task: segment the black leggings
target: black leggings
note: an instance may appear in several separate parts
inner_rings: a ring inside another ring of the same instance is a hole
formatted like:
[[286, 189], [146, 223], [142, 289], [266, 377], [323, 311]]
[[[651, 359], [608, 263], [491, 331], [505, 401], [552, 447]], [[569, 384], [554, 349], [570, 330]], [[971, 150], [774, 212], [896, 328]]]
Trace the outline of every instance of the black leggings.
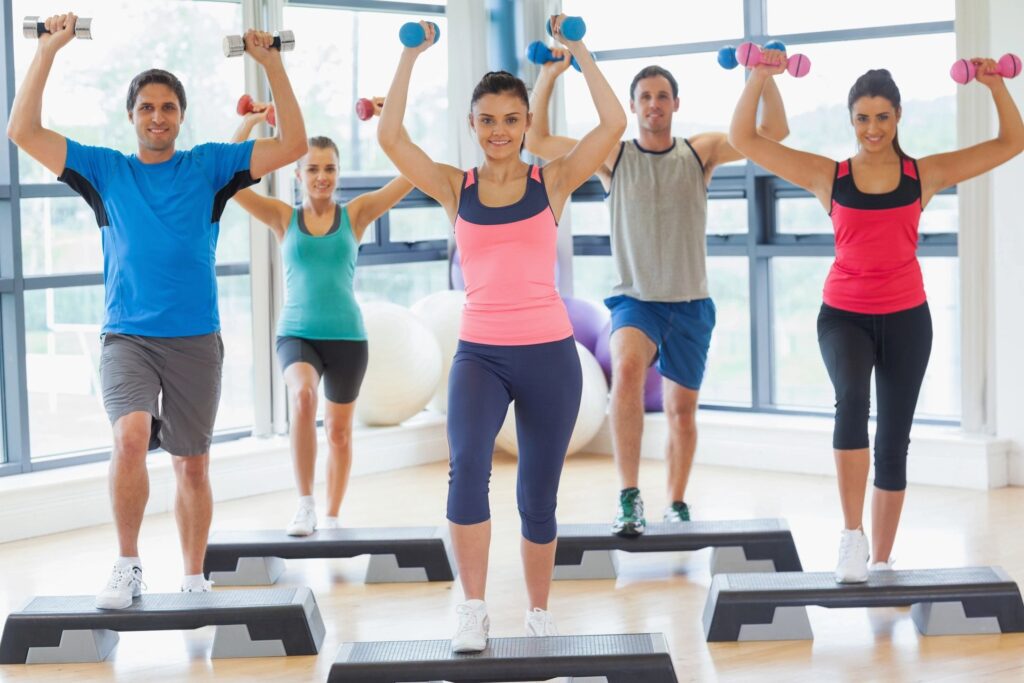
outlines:
[[928, 303], [917, 307], [884, 315], [861, 314], [842, 310], [823, 304], [817, 322], [819, 347], [836, 395], [836, 411], [833, 446], [837, 451], [869, 448], [868, 426], [871, 375], [874, 368], [878, 404], [874, 462], [875, 474], [874, 485], [882, 490], [899, 491], [906, 489], [906, 461], [914, 412], [930, 354], [932, 342], [932, 325]]

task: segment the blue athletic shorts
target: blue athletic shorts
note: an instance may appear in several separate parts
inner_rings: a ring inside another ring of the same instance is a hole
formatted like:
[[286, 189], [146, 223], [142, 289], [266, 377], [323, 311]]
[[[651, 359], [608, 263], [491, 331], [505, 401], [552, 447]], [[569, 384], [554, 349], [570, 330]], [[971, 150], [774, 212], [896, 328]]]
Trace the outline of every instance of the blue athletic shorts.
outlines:
[[694, 391], [699, 390], [703, 379], [712, 333], [716, 320], [716, 311], [713, 301], [709, 298], [683, 302], [651, 302], [639, 300], [625, 295], [618, 295], [605, 299], [604, 303], [611, 311], [612, 331], [625, 327], [635, 327], [651, 339], [657, 347], [656, 361], [658, 370], [663, 377]]

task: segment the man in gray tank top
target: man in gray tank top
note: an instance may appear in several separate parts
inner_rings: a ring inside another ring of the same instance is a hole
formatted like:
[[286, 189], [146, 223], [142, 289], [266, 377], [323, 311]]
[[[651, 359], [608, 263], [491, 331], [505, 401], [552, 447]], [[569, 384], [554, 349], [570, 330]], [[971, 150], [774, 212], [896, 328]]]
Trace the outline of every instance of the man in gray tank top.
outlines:
[[[684, 499], [697, 442], [696, 410], [716, 313], [708, 292], [706, 260], [707, 186], [717, 166], [744, 158], [728, 142], [727, 133], [711, 132], [680, 138], [672, 136], [672, 116], [679, 109], [678, 85], [672, 74], [657, 65], [641, 69], [630, 86], [630, 108], [636, 115], [640, 135], [615, 147], [597, 174], [610, 198], [612, 256], [620, 279], [606, 303], [612, 314], [612, 383], [610, 411], [614, 453], [621, 486], [618, 514], [612, 526], [613, 533], [629, 537], [643, 533], [646, 523], [638, 479], [644, 412], [643, 395], [647, 370], [655, 361], [663, 379], [663, 401], [669, 429], [666, 455], [668, 504], [664, 521], [688, 521], [690, 513]], [[534, 88], [531, 109], [533, 119], [526, 138], [526, 149], [547, 161], [569, 153], [578, 141], [549, 134], [548, 105], [555, 80], [570, 65], [568, 59], [544, 65]], [[762, 98], [763, 110], [759, 133], [778, 141], [789, 133], [781, 97], [771, 78]], [[776, 74], [782, 66], [760, 66]]]

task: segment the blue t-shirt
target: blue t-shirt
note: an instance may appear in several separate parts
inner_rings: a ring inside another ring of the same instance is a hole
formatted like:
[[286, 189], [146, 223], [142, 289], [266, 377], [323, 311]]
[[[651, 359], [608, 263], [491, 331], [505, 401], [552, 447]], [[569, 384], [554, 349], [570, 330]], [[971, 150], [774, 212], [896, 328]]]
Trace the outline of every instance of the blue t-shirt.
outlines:
[[220, 330], [215, 269], [215, 251], [219, 234], [219, 221], [228, 200], [239, 190], [255, 183], [249, 172], [253, 141], [236, 144], [206, 143], [187, 151], [177, 151], [169, 161], [145, 165], [134, 155], [127, 155], [112, 149], [83, 145], [68, 139], [65, 169], [59, 179], [77, 192], [91, 205], [102, 233], [106, 311], [103, 331], [153, 337], [178, 337], [208, 334]]

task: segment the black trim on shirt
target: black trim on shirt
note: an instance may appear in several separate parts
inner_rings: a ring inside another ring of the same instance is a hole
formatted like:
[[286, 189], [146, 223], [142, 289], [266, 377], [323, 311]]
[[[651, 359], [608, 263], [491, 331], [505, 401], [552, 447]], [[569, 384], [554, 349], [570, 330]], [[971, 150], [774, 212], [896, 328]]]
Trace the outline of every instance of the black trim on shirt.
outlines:
[[335, 211], [331, 227], [322, 235], [315, 235], [310, 232], [304, 220], [304, 212], [301, 206], [296, 209], [298, 213], [297, 221], [300, 231], [305, 234], [315, 238], [328, 236], [338, 231], [340, 226], [341, 212], [341, 206], [335, 203]]
[[216, 194], [214, 198], [213, 207], [211, 218], [211, 223], [218, 223], [220, 220], [227, 203], [238, 191], [256, 184], [258, 180], [252, 178], [250, 171], [246, 170], [238, 171]]
[[110, 225], [109, 218], [100, 195], [94, 186], [84, 176], [66, 166], [63, 173], [58, 177], [58, 181], [63, 182], [80, 195], [92, 209], [95, 215], [98, 227], [102, 228]]
[[658, 155], [662, 155], [670, 152], [675, 149], [676, 144], [676, 140], [674, 137], [672, 144], [669, 148], [661, 151], [654, 151], [648, 150], [643, 148], [636, 139], [633, 140], [634, 144], [639, 151], [646, 154]]
[[706, 171], [704, 164], [699, 155], [693, 147], [687, 138], [683, 138], [684, 142], [693, 154], [700, 166], [702, 171]]
[[919, 178], [915, 179], [903, 172], [903, 159], [900, 159], [900, 182], [894, 190], [883, 193], [865, 193], [858, 189], [854, 180], [852, 165], [848, 160], [848, 170], [847, 175], [836, 179], [833, 186], [833, 200], [841, 206], [858, 209], [881, 210], [903, 207], [921, 201], [921, 187]]

